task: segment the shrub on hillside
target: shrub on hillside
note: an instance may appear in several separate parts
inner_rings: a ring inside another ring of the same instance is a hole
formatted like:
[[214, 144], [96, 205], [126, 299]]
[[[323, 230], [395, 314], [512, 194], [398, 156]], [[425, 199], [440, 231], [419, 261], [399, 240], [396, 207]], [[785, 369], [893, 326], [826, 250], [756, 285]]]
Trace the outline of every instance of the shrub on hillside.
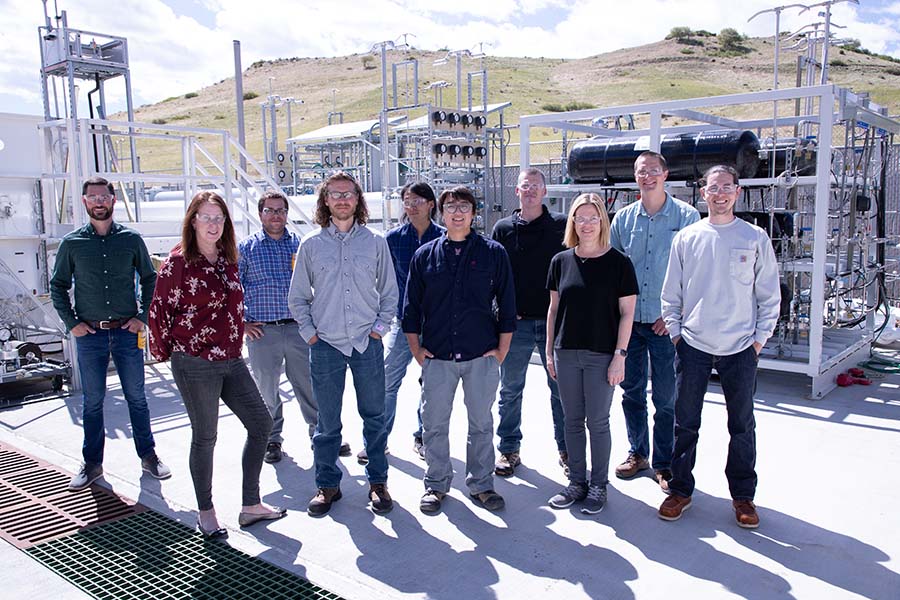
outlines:
[[260, 95], [259, 94], [253, 91], [248, 91], [243, 94], [243, 99], [244, 101], [251, 100], [256, 98]]
[[194, 98], [198, 96], [198, 93], [194, 92], [188, 92], [190, 93], [186, 93], [184, 96], [185, 99], [189, 99]]
[[687, 39], [691, 37], [693, 33], [690, 27], [682, 26], [672, 27], [669, 34], [666, 37], [666, 39], [673, 39], [679, 42], [683, 40]]
[[745, 38], [736, 30], [732, 28], [723, 28], [717, 36], [717, 40], [721, 48], [726, 51], [738, 50], [741, 46], [741, 43]]

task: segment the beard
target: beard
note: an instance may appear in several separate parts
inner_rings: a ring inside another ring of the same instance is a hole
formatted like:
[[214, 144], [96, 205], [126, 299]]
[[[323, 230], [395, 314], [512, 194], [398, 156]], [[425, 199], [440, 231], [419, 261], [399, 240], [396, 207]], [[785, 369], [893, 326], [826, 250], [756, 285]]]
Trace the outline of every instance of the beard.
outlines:
[[95, 220], [100, 221], [104, 221], [108, 220], [112, 217], [113, 211], [111, 207], [106, 207], [101, 206], [97, 207], [93, 207], [90, 211], [90, 217]]

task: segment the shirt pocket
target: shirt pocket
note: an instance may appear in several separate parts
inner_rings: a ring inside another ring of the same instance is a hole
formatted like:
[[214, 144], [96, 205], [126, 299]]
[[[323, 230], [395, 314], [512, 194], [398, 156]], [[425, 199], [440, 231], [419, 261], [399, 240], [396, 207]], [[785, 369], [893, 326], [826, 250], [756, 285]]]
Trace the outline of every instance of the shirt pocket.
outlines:
[[749, 285], [753, 283], [754, 275], [754, 262], [755, 254], [752, 249], [731, 249], [729, 265], [730, 269], [730, 275], [734, 280], [743, 285]]

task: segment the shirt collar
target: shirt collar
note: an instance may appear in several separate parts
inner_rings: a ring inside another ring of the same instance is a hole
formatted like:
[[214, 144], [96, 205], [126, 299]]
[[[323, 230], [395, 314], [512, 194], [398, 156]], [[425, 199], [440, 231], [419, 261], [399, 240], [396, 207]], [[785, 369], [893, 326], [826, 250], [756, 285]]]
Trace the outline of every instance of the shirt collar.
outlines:
[[[665, 200], [663, 205], [659, 211], [653, 215], [654, 217], [658, 215], [668, 216], [671, 210], [674, 203], [670, 194], [666, 192]], [[650, 218], [652, 217], [647, 213], [645, 208], [641, 202], [640, 209], [640, 215]]]
[[[327, 229], [329, 233], [332, 237], [337, 237], [338, 234], [341, 233], [331, 219], [329, 219], [329, 223]], [[345, 235], [350, 236], [355, 233], [359, 226], [358, 222], [355, 219], [351, 228]]]
[[[118, 232], [125, 227], [114, 221], [113, 222], [107, 234], [110, 235]], [[86, 225], [86, 230], [92, 235], [99, 237], [106, 237], [98, 235], [95, 229], [92, 222], [89, 221]]]

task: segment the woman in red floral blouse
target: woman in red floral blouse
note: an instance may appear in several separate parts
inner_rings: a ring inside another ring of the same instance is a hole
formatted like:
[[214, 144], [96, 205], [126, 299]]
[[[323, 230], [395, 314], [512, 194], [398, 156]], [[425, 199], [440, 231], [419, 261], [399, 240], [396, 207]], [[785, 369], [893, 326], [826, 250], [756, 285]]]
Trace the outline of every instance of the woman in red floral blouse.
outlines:
[[238, 275], [235, 233], [225, 202], [215, 192], [203, 191], [193, 197], [182, 224], [182, 239], [160, 269], [149, 315], [150, 351], [157, 360], [171, 360], [171, 369], [193, 428], [189, 464], [199, 508], [198, 528], [207, 538], [227, 538], [227, 530], [220, 527], [212, 501], [213, 452], [217, 434], [219, 398], [238, 417], [248, 431], [242, 459], [243, 472], [241, 526], [285, 516], [286, 510], [261, 504], [259, 492], [259, 477], [272, 420], [241, 355], [243, 336], [243, 292]]

